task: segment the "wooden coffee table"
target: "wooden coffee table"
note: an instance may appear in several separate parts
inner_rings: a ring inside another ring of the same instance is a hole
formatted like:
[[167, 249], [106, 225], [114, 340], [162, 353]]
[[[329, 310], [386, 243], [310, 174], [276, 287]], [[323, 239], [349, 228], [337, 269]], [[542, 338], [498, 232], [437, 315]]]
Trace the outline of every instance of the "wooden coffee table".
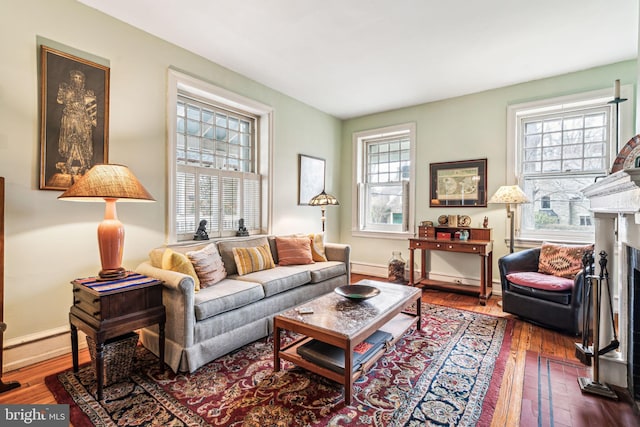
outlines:
[[[395, 343], [405, 332], [415, 324], [417, 330], [421, 329], [421, 289], [413, 287], [369, 280], [364, 280], [356, 284], [378, 287], [381, 293], [367, 300], [353, 301], [332, 292], [275, 316], [274, 321], [274, 371], [280, 371], [282, 358], [303, 368], [344, 385], [344, 397], [346, 405], [351, 405], [353, 383], [377, 361], [386, 351], [385, 346], [375, 354], [355, 372], [352, 367], [353, 349], [380, 328], [393, 336], [391, 344]], [[298, 347], [314, 338], [345, 350], [345, 364], [344, 375], [302, 358], [296, 351]], [[302, 334], [304, 337], [285, 346], [281, 346], [281, 331], [285, 329]], [[406, 308], [415, 302], [417, 309], [415, 314], [405, 312]], [[302, 307], [313, 309], [312, 314], [301, 314], [296, 310]]]

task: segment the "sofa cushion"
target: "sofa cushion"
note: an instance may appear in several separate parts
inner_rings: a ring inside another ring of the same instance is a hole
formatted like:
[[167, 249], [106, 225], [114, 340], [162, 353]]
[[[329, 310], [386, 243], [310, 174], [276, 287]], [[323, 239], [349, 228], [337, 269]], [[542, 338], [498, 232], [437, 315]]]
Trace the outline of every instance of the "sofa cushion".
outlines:
[[582, 262], [582, 258], [586, 252], [593, 251], [595, 245], [562, 245], [543, 242], [540, 252], [538, 270], [538, 272], [549, 274], [560, 277], [573, 278], [583, 267]]
[[203, 288], [216, 284], [226, 277], [226, 271], [216, 245], [212, 243], [199, 250], [186, 252], [186, 255], [191, 262], [196, 273], [200, 281], [200, 287]]
[[560, 291], [571, 290], [574, 285], [573, 279], [564, 278], [542, 273], [530, 272], [520, 272], [508, 274], [506, 277], [509, 281], [516, 284], [548, 291]]
[[317, 283], [336, 277], [343, 275], [346, 275], [346, 267], [343, 262], [333, 261], [328, 261], [324, 262], [317, 262], [304, 267], [310, 272], [311, 278], [311, 283]]
[[265, 297], [269, 297], [276, 294], [301, 286], [310, 282], [311, 278], [310, 272], [305, 267], [293, 266], [279, 266], [272, 269], [265, 270], [240, 276], [233, 276], [234, 279], [253, 282], [261, 284], [264, 289]]
[[268, 244], [267, 237], [263, 236], [256, 237], [240, 239], [224, 240], [217, 242], [219, 252], [221, 256], [227, 272], [227, 275], [234, 275], [238, 272], [235, 261], [233, 252], [233, 248], [240, 247], [253, 247], [262, 246]]
[[306, 236], [302, 237], [277, 237], [275, 238], [279, 263], [280, 266], [293, 265], [310, 264], [314, 262], [312, 257], [311, 246], [311, 242], [309, 237]]
[[163, 253], [160, 268], [177, 272], [191, 276], [194, 281], [194, 288], [196, 292], [199, 291], [201, 283], [197, 274], [190, 260], [183, 253], [176, 252], [169, 248], [166, 248]]
[[263, 246], [240, 248], [232, 248], [237, 271], [239, 275], [245, 275], [250, 273], [274, 268], [275, 266], [274, 262], [272, 258], [270, 249], [268, 244]]
[[205, 288], [195, 295], [194, 302], [194, 308], [197, 321], [201, 321], [210, 317], [248, 305], [265, 297], [263, 288], [259, 283], [235, 280], [229, 279], [225, 279], [211, 287]]
[[572, 279], [563, 278], [551, 275], [533, 272], [510, 273], [506, 277], [508, 281], [508, 290], [515, 293], [566, 305], [571, 304], [571, 298], [574, 282]]

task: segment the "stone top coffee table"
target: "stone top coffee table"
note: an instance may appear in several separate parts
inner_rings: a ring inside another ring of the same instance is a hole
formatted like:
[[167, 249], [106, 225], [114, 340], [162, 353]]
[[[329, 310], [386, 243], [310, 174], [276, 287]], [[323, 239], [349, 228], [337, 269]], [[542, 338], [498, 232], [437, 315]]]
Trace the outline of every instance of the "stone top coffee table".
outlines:
[[[413, 287], [369, 280], [364, 280], [356, 284], [373, 286], [380, 290], [380, 294], [365, 300], [351, 300], [332, 292], [275, 316], [274, 321], [274, 371], [280, 371], [280, 360], [284, 359], [310, 371], [342, 384], [344, 388], [344, 397], [346, 405], [351, 404], [353, 382], [373, 365], [387, 351], [385, 346], [354, 371], [353, 366], [353, 349], [379, 329], [389, 332], [393, 337], [391, 344], [395, 343], [405, 332], [415, 324], [417, 330], [421, 329], [421, 289]], [[297, 348], [311, 339], [315, 339], [335, 346], [344, 350], [345, 358], [343, 375], [302, 358], [297, 352]], [[304, 337], [283, 347], [281, 343], [281, 331], [285, 329], [302, 334]], [[416, 314], [405, 313], [404, 309], [416, 302]], [[314, 312], [307, 314], [300, 314], [300, 308], [310, 308]]]

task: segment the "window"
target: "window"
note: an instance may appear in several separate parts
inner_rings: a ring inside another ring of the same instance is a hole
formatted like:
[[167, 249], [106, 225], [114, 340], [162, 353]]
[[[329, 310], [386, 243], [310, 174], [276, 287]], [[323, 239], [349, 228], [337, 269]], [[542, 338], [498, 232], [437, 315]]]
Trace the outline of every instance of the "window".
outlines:
[[354, 182], [355, 188], [353, 227], [354, 235], [379, 235], [385, 232], [387, 237], [401, 236], [406, 239], [406, 233], [413, 229], [413, 197], [411, 186], [414, 176], [413, 162], [415, 150], [415, 123], [362, 132], [354, 133], [354, 157], [356, 174]]
[[265, 108], [256, 108], [256, 103], [194, 79], [171, 71], [170, 86], [174, 96], [169, 101], [170, 139], [170, 161], [172, 173], [170, 173], [170, 241], [191, 240], [201, 221], [206, 220], [208, 237], [233, 236], [239, 227], [240, 218], [244, 220], [244, 225], [250, 233], [262, 233], [267, 222], [264, 214], [266, 202], [265, 168], [266, 162], [260, 162], [262, 144], [268, 146], [270, 130], [270, 111]]
[[520, 206], [519, 233], [521, 238], [539, 240], [547, 239], [573, 241], [592, 240], [594, 231], [590, 207], [581, 190], [592, 184], [597, 177], [606, 175], [611, 164], [611, 153], [615, 153], [615, 111], [609, 101], [613, 98], [608, 90], [509, 107], [509, 142], [510, 156], [516, 160], [508, 175], [516, 176], [517, 182], [532, 202]]

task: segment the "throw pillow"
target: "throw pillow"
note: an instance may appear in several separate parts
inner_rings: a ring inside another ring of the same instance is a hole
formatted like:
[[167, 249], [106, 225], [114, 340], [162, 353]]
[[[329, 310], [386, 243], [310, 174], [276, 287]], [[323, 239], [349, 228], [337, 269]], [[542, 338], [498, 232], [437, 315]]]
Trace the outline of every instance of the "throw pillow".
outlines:
[[226, 277], [226, 271], [221, 257], [215, 244], [212, 243], [199, 250], [187, 252], [186, 255], [192, 263], [200, 281], [201, 288], [205, 288], [219, 282]]
[[279, 265], [292, 265], [309, 264], [314, 263], [311, 250], [311, 245], [309, 237], [276, 237], [276, 243]]
[[193, 278], [196, 292], [200, 289], [200, 281], [196, 272], [190, 260], [182, 253], [176, 252], [171, 249], [166, 248], [163, 253], [160, 267], [165, 270], [170, 270], [191, 276]]
[[235, 247], [232, 249], [235, 262], [239, 275], [243, 275], [254, 272], [274, 268], [275, 266], [268, 243], [264, 245], [255, 247]]
[[326, 262], [327, 260], [325, 252], [324, 243], [324, 235], [321, 233], [310, 233], [309, 237], [311, 241], [311, 250], [313, 261], [318, 262]]
[[540, 253], [538, 271], [541, 273], [549, 274], [560, 277], [573, 278], [583, 267], [582, 262], [582, 258], [585, 253], [594, 249], [594, 245], [562, 245], [543, 242]]
[[162, 268], [162, 261], [166, 248], [162, 247], [161, 247], [153, 249], [149, 253], [149, 260], [152, 266], [158, 268]]

